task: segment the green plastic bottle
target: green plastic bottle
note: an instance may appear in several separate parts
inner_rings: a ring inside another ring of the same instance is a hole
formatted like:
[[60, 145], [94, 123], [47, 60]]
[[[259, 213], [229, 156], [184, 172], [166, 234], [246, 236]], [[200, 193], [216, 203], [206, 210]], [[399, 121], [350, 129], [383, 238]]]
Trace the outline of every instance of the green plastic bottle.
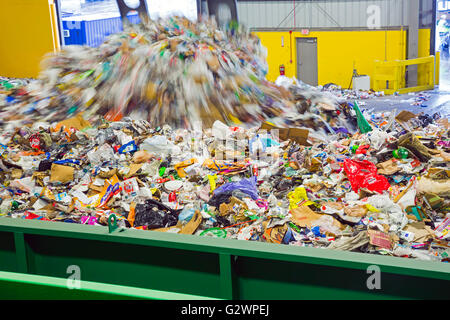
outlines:
[[13, 200], [11, 204], [11, 209], [14, 210], [18, 209], [19, 205], [19, 203], [17, 201]]
[[408, 150], [404, 148], [400, 147], [392, 152], [394, 158], [399, 159], [407, 159], [409, 154]]

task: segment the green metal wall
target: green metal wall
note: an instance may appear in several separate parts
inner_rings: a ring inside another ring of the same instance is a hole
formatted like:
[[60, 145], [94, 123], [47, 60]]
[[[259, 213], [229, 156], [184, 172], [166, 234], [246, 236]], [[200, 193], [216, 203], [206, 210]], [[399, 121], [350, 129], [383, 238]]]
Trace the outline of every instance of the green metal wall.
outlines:
[[[55, 278], [65, 281], [71, 275], [66, 272], [70, 265], [80, 266], [82, 281], [127, 287], [129, 292], [136, 290], [157, 290], [177, 294], [187, 294], [196, 297], [231, 299], [441, 299], [450, 299], [450, 264], [348, 252], [244, 241], [212, 238], [128, 229], [122, 232], [108, 233], [108, 228], [55, 222], [30, 221], [0, 218], [0, 271], [4, 271]], [[377, 265], [381, 270], [381, 290], [369, 290], [366, 283], [369, 276], [366, 269], [371, 265]], [[0, 292], [6, 284], [0, 280]]]

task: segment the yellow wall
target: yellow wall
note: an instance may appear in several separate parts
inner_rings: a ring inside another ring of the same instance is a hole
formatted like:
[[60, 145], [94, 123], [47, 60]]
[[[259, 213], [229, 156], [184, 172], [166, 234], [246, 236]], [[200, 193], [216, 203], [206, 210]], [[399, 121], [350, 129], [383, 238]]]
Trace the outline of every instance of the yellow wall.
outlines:
[[45, 54], [59, 48], [59, 42], [56, 31], [55, 15], [54, 6], [49, 4], [49, 0], [0, 0], [0, 19], [2, 26], [0, 29], [0, 75], [10, 77], [37, 77], [40, 69], [40, 61]]
[[[290, 63], [290, 32], [254, 32], [260, 38], [262, 43], [268, 50], [268, 56], [269, 72], [267, 76], [268, 80], [274, 81], [279, 75], [279, 65], [284, 64], [287, 77], [297, 76], [296, 37], [316, 37], [318, 54], [318, 81], [319, 85], [334, 83], [346, 88], [349, 86], [352, 77], [353, 67], [360, 74], [373, 75], [374, 60], [403, 60], [406, 56], [406, 31], [396, 30], [387, 31], [312, 31], [307, 35], [303, 35], [299, 32], [292, 32], [292, 63]], [[419, 56], [429, 56], [429, 44], [430, 30], [420, 30], [419, 37]], [[282, 37], [284, 37], [284, 47], [282, 47]]]

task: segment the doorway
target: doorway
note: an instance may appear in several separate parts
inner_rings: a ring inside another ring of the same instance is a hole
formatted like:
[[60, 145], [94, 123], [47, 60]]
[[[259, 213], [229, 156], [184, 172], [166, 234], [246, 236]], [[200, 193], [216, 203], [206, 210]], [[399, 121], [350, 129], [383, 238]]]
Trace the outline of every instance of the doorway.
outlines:
[[440, 51], [440, 86], [441, 90], [450, 91], [450, 34], [450, 0], [437, 0], [436, 31], [436, 51]]
[[314, 86], [318, 86], [318, 70], [317, 47], [317, 38], [297, 38], [297, 78], [303, 82], [310, 85]]

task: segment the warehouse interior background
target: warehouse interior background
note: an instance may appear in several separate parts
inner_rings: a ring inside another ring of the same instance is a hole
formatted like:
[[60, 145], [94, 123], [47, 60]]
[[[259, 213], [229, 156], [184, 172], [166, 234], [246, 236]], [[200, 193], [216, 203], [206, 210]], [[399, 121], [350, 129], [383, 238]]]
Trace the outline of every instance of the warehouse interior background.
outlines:
[[[400, 83], [400, 87], [430, 85], [430, 72], [434, 73], [434, 85], [440, 84], [443, 91], [450, 88], [448, 57], [441, 54], [439, 35], [436, 31], [440, 17], [450, 12], [450, 0], [350, 0], [340, 1], [336, 0], [316, 1], [308, 0], [286, 1], [266, 1], [238, 0], [237, 4], [238, 20], [259, 36], [268, 53], [269, 70], [267, 79], [274, 82], [282, 69], [287, 77], [297, 77], [310, 85], [324, 85], [333, 83], [345, 88], [349, 87], [355, 74], [369, 76], [371, 89], [389, 89], [394, 85], [387, 80], [377, 81], [376, 61], [393, 61], [436, 56], [434, 65], [422, 64], [417, 66], [417, 84]], [[47, 53], [68, 45], [78, 45], [99, 46], [108, 35], [123, 30], [116, 0], [21, 0], [15, 1], [1, 0], [2, 9], [0, 15], [7, 25], [13, 27], [1, 30], [0, 74], [9, 77], [38, 77], [41, 59]], [[204, 2], [197, 0], [147, 0], [148, 10], [151, 18], [163, 17], [172, 14], [184, 15], [191, 19], [195, 19]], [[138, 14], [131, 12], [130, 22], [139, 22]], [[408, 70], [414, 71], [412, 66], [404, 70], [404, 78], [407, 82]], [[127, 0], [131, 7], [136, 4], [136, 0]]]

